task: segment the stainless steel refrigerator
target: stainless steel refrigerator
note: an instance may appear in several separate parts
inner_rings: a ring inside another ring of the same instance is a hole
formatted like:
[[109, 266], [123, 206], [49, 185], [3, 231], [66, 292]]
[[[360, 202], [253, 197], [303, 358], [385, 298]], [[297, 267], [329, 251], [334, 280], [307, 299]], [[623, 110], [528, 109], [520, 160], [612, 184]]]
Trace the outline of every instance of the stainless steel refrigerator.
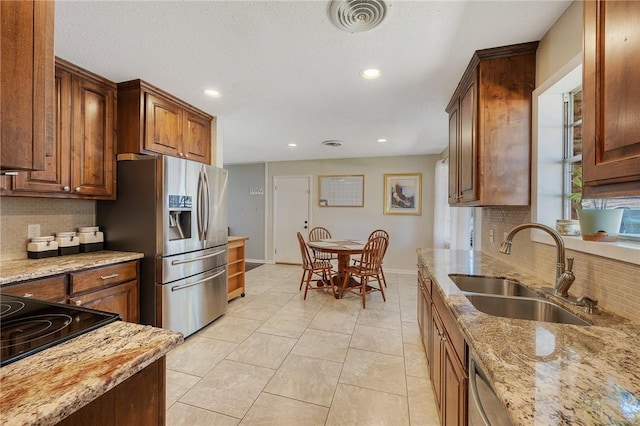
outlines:
[[227, 304], [227, 207], [226, 203], [227, 175], [226, 170], [183, 159], [164, 156], [123, 155], [117, 159], [117, 199], [113, 201], [99, 201], [97, 205], [97, 222], [105, 236], [105, 248], [111, 250], [133, 251], [145, 253], [140, 268], [140, 315], [141, 323], [178, 331], [186, 337], [225, 313]]

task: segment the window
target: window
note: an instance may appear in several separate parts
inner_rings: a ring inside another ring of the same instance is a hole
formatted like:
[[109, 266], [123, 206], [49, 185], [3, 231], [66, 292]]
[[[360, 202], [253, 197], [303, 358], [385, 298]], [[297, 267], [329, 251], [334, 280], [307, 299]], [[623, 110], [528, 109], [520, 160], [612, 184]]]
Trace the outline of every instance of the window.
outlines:
[[573, 202], [567, 198], [570, 194], [580, 191], [573, 182], [572, 176], [580, 170], [582, 163], [582, 93], [581, 86], [571, 92], [563, 94], [563, 120], [564, 124], [563, 147], [563, 219], [578, 219], [577, 214], [577, 208]]
[[[557, 219], [564, 219], [572, 217], [571, 205], [566, 199], [567, 194], [577, 191], [571, 189], [571, 171], [581, 164], [582, 144], [581, 100], [582, 68], [582, 55], [578, 54], [556, 73], [537, 87], [533, 94], [533, 121], [532, 134], [533, 138], [532, 159], [532, 221], [542, 223], [555, 228]], [[566, 247], [570, 249], [640, 265], [640, 198], [607, 199], [607, 207], [624, 208], [623, 221], [617, 243], [603, 243], [583, 241], [581, 237], [564, 237]], [[533, 230], [530, 235], [533, 240], [540, 243], [553, 244], [553, 240], [546, 233]], [[583, 205], [587, 204], [590, 200], [584, 200]]]
[[[578, 219], [576, 202], [569, 200], [566, 196], [579, 191], [571, 177], [581, 173], [582, 161], [582, 91], [580, 87], [563, 94], [563, 120], [564, 126], [563, 145], [563, 219]], [[613, 198], [602, 200], [582, 200], [582, 207], [595, 207], [618, 208], [624, 209], [623, 218], [619, 232], [619, 238], [640, 239], [640, 197], [633, 198]]]

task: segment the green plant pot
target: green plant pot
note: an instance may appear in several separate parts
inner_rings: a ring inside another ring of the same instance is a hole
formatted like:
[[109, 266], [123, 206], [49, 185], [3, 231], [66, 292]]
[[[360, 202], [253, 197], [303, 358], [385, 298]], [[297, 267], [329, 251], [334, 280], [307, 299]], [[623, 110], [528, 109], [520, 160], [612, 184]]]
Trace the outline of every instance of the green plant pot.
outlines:
[[590, 236], [599, 231], [605, 231], [609, 236], [613, 237], [618, 235], [621, 225], [624, 209], [583, 209], [578, 211], [581, 232], [583, 236]]

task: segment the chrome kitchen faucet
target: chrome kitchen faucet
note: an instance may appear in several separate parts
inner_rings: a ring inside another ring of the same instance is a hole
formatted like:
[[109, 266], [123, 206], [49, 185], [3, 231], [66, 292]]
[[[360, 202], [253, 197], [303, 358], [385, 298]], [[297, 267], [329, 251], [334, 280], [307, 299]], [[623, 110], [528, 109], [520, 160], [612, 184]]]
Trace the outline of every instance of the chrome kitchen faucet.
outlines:
[[547, 232], [555, 240], [557, 251], [556, 278], [554, 290], [554, 295], [559, 296], [564, 298], [568, 298], [568, 291], [575, 279], [572, 269], [574, 258], [567, 258], [567, 267], [565, 270], [565, 247], [563, 239], [557, 231], [545, 225], [537, 223], [523, 223], [515, 227], [510, 231], [498, 252], [509, 255], [511, 252], [512, 240], [517, 233], [522, 230], [528, 228], [540, 229]]

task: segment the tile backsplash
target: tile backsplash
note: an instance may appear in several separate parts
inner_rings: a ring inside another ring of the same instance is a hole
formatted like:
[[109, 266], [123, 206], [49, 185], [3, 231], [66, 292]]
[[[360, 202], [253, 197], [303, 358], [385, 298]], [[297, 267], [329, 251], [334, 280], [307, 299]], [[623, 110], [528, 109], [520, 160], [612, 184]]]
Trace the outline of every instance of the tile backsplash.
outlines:
[[[598, 300], [600, 307], [629, 319], [640, 322], [640, 266], [571, 250], [567, 250], [567, 256], [576, 258], [573, 269], [576, 279], [570, 290], [571, 294], [575, 296], [587, 295]], [[525, 270], [549, 283], [553, 283], [555, 279], [556, 247], [531, 241], [528, 232], [522, 231], [514, 237], [511, 255], [505, 255], [498, 253], [503, 234], [518, 224], [531, 221], [530, 207], [493, 207], [482, 209], [482, 251]], [[489, 242], [488, 229], [495, 229], [495, 238], [493, 243]]]
[[27, 257], [28, 225], [35, 224], [40, 224], [40, 236], [52, 235], [57, 232], [72, 231], [81, 226], [95, 226], [96, 206], [96, 201], [41, 198], [15, 197], [0, 197], [0, 260], [22, 259]]

